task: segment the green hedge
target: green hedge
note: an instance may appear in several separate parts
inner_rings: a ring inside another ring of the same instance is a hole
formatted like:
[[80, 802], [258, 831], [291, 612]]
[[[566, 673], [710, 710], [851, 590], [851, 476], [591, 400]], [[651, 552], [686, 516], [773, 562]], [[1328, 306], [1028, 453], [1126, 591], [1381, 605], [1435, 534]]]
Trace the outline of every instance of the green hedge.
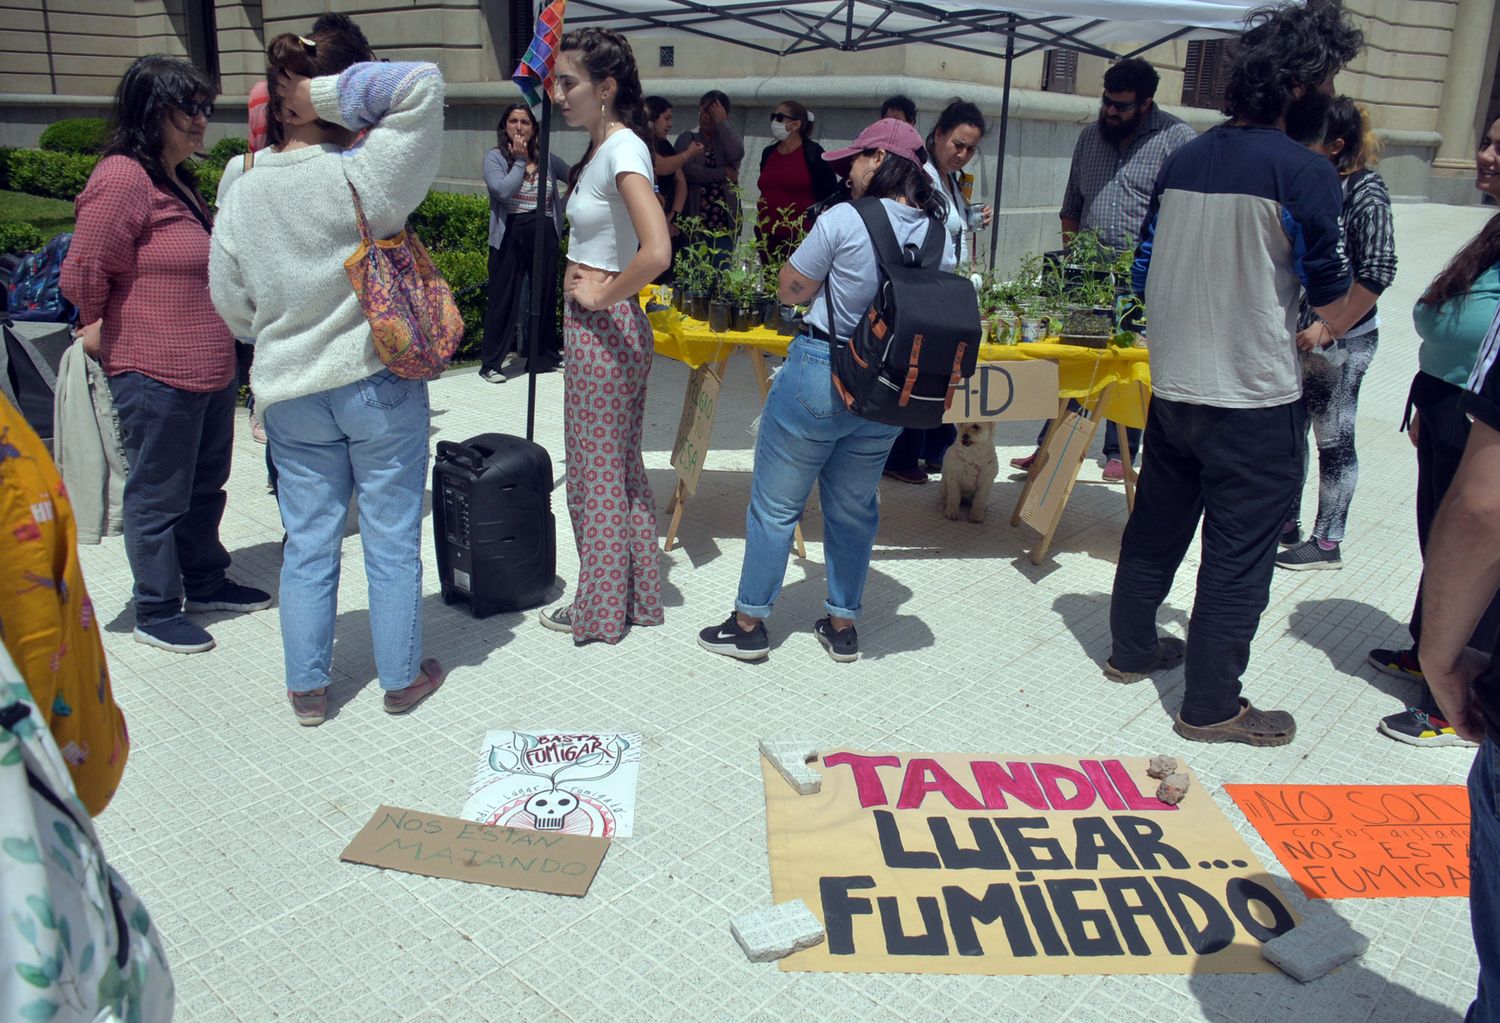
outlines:
[[211, 210], [216, 208], [217, 190], [224, 171], [225, 163], [194, 161], [192, 168], [198, 179], [198, 191]]
[[249, 145], [248, 140], [242, 137], [226, 137], [213, 145], [207, 152], [207, 161], [221, 167], [232, 158], [243, 155], [249, 151]]
[[42, 132], [37, 148], [45, 151], [74, 154], [97, 155], [101, 152], [108, 135], [107, 123], [101, 118], [74, 118], [57, 121]]
[[0, 147], [0, 189], [11, 190], [10, 175], [10, 168], [13, 155], [17, 150], [10, 147]]
[[35, 150], [13, 150], [8, 157], [8, 187], [15, 190], [43, 196], [71, 200], [82, 190], [99, 158], [96, 156]]
[[[431, 252], [434, 263], [452, 288], [465, 324], [465, 340], [454, 359], [477, 358], [479, 353], [482, 337], [482, 324], [486, 300], [487, 266], [487, 252], [442, 250]], [[429, 197], [440, 195], [445, 193], [432, 193]]]
[[485, 255], [488, 243], [489, 208], [487, 197], [435, 191], [430, 193], [408, 220], [430, 251], [476, 251]]
[[42, 248], [47, 240], [40, 229], [29, 223], [17, 222], [2, 222], [0, 226], [0, 253], [27, 253]]

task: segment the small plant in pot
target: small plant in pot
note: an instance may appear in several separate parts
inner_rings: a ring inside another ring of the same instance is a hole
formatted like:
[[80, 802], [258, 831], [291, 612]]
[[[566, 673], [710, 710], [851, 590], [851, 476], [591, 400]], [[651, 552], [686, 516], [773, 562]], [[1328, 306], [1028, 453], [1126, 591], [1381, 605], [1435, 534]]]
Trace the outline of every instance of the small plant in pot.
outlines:
[[761, 284], [761, 270], [753, 244], [749, 242], [741, 242], [732, 255], [729, 269], [725, 272], [723, 280], [725, 293], [733, 307], [733, 330], [744, 332], [757, 325]]

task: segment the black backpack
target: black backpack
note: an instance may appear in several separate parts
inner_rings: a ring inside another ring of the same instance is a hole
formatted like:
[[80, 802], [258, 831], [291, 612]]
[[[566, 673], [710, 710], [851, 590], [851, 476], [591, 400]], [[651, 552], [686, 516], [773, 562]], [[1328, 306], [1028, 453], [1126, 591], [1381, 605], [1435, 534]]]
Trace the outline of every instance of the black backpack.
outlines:
[[832, 330], [834, 315], [827, 282], [824, 287], [830, 331], [833, 386], [851, 412], [863, 418], [899, 427], [928, 428], [940, 425], [960, 383], [975, 372], [981, 335], [977, 295], [970, 279], [939, 268], [948, 233], [943, 223], [933, 218], [920, 251], [915, 244], [899, 245], [880, 199], [865, 198], [852, 202], [869, 232], [877, 261], [878, 288], [874, 299], [847, 342], [840, 342]]

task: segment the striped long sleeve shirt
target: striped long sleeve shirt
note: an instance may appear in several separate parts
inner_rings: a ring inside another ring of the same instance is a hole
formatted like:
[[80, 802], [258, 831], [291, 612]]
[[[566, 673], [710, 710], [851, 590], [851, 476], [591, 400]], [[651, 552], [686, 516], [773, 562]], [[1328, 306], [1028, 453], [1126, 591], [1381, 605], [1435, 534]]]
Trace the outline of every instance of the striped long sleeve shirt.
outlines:
[[[1343, 179], [1344, 200], [1342, 210], [1344, 248], [1356, 282], [1379, 296], [1394, 282], [1397, 267], [1391, 202], [1387, 187], [1378, 173], [1365, 169]], [[1377, 309], [1373, 309], [1342, 336], [1349, 337], [1366, 333], [1377, 326]], [[1316, 316], [1303, 295], [1300, 307], [1298, 327], [1304, 329], [1316, 321]]]

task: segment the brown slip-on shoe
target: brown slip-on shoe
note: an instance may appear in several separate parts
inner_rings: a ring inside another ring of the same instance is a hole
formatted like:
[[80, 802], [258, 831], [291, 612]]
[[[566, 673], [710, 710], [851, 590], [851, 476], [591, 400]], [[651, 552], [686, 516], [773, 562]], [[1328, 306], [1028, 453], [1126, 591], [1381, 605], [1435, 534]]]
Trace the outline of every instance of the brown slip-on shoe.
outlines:
[[1290, 743], [1296, 735], [1295, 721], [1289, 711], [1263, 711], [1255, 708], [1242, 696], [1239, 700], [1241, 710], [1235, 717], [1215, 725], [1197, 726], [1186, 723], [1179, 713], [1174, 720], [1174, 732], [1186, 739], [1203, 742], [1238, 742], [1257, 747], [1281, 746]]
[[299, 725], [310, 727], [320, 725], [325, 721], [327, 710], [327, 686], [311, 691], [287, 691], [288, 697]]
[[404, 714], [409, 712], [441, 686], [447, 673], [436, 659], [429, 658], [421, 661], [419, 677], [403, 689], [387, 691], [384, 696], [384, 710], [389, 714]]
[[1153, 660], [1149, 665], [1139, 671], [1126, 671], [1115, 667], [1107, 661], [1102, 672], [1108, 680], [1123, 684], [1130, 684], [1138, 682], [1146, 678], [1154, 671], [1171, 669], [1182, 663], [1185, 657], [1185, 642], [1179, 638], [1167, 636], [1159, 636]]

